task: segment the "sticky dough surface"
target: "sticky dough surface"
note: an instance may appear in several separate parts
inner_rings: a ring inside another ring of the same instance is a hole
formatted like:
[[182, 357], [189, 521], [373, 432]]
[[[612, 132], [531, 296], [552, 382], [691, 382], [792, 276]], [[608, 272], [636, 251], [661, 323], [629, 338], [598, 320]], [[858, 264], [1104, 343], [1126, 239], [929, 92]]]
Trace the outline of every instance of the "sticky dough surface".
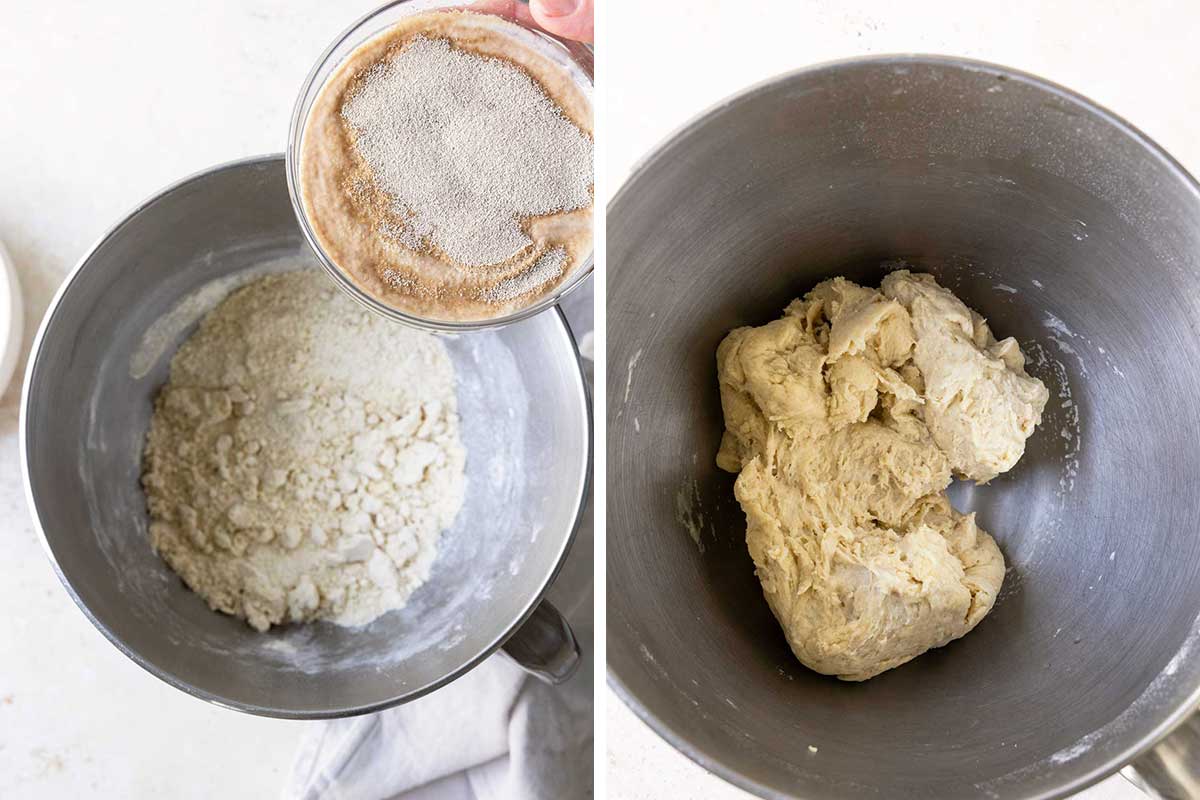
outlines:
[[975, 518], [952, 509], [945, 492], [954, 475], [983, 483], [1015, 466], [1049, 396], [1043, 383], [1025, 373], [1023, 355], [1014, 339], [995, 340], [983, 318], [928, 276], [901, 271], [888, 275], [879, 291], [839, 278], [824, 282], [788, 306], [781, 320], [731, 331], [717, 350], [719, 377], [726, 429], [716, 463], [738, 475], [734, 490], [747, 518], [747, 543], [767, 600], [798, 659], [812, 669], [848, 680], [865, 680], [968, 633], [992, 608], [1004, 576], [1005, 562], [993, 539], [976, 525]]

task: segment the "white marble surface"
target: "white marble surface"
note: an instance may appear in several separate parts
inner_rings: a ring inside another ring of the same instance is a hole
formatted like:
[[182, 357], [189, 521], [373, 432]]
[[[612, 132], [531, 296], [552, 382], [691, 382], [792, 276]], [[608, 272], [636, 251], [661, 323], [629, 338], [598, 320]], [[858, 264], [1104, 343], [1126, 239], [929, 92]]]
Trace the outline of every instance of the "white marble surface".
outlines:
[[[966, 3], [955, 0], [911, 0], [905, 4], [881, 0], [725, 0], [659, 0], [653, 3], [608, 2], [607, 32], [611, 55], [603, 63], [607, 104], [604, 110], [605, 184], [615, 191], [641, 156], [679, 126], [724, 97], [760, 80], [816, 62], [872, 53], [921, 52], [961, 55], [1002, 63], [1038, 74], [1077, 90], [1122, 115], [1159, 142], [1195, 174], [1200, 174], [1200, 64], [1195, 57], [1195, 43], [1200, 37], [1200, 5], [1190, 2], [1127, 3], [1117, 0], [1015, 1], [1003, 3]], [[694, 796], [717, 800], [749, 797], [685, 759], [646, 727], [610, 692], [606, 711], [608, 797], [620, 800]], [[1120, 800], [1141, 796], [1118, 776], [1081, 795], [1088, 800]]]
[[[26, 347], [56, 285], [92, 242], [141, 199], [177, 178], [219, 162], [284, 149], [290, 110], [305, 74], [330, 39], [375, 4], [375, 0], [142, 0], [26, 2], [4, 1], [0, 35], [0, 239], [8, 246], [23, 282], [27, 316]], [[168, 687], [130, 662], [96, 632], [61, 589], [36, 539], [21, 489], [16, 438], [18, 379], [0, 401], [0, 642], [0, 798], [263, 798], [276, 796], [305, 723], [260, 719], [210, 706]]]

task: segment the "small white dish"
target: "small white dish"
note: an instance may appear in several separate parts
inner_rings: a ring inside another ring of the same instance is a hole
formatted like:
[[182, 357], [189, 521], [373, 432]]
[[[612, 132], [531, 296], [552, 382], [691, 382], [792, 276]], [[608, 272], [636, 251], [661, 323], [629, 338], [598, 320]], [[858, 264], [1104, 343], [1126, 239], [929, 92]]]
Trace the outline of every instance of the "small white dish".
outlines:
[[23, 339], [23, 304], [20, 283], [12, 261], [2, 243], [0, 241], [0, 395], [6, 390], [10, 382], [20, 356]]

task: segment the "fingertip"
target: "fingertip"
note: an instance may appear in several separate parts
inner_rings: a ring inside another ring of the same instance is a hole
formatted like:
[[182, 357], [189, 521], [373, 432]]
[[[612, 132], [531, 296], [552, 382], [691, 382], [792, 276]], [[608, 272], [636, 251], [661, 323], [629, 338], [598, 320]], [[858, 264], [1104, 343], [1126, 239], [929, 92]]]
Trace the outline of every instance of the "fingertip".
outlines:
[[535, 22], [545, 30], [560, 37], [591, 43], [594, 37], [594, 25], [593, 0], [530, 0], [529, 8]]

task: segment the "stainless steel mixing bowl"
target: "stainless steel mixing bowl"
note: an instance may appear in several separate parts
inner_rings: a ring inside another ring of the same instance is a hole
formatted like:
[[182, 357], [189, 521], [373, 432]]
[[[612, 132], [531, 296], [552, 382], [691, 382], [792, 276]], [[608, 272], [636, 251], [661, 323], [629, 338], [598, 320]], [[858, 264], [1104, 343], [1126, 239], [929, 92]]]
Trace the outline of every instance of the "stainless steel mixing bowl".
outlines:
[[59, 576], [84, 613], [122, 651], [161, 679], [202, 698], [245, 711], [284, 717], [338, 716], [371, 711], [417, 697], [462, 674], [501, 645], [527, 667], [551, 679], [565, 677], [578, 659], [569, 629], [541, 599], [569, 546], [583, 505], [590, 464], [590, 412], [577, 350], [562, 315], [552, 311], [495, 331], [445, 338], [459, 376], [458, 397], [467, 462], [468, 496], [454, 526], [443, 534], [432, 576], [404, 607], [358, 630], [322, 623], [256, 633], [241, 621], [213, 612], [160, 561], [148, 545], [145, 503], [139, 481], [141, 452], [155, 394], [166, 379], [170, 356], [193, 328], [171, 328], [167, 340], [145, 336], [152, 325], [203, 286], [270, 265], [295, 268], [298, 259], [319, 269], [302, 237], [289, 202], [282, 156], [228, 164], [182, 181], [140, 206], [98, 243], [65, 282], [52, 303], [34, 345], [22, 405], [22, 449], [29, 502]]
[[[1077, 94], [1007, 68], [937, 57], [878, 57], [816, 67], [769, 81], [719, 105], [680, 131], [642, 164], [610, 206], [608, 217], [608, 656], [611, 684], [652, 727], [703, 766], [764, 797], [992, 798], [1065, 796], [1112, 772], [1160, 739], [1196, 705], [1200, 683], [1200, 533], [1200, 447], [1200, 188], [1171, 157], [1126, 123]], [[930, 271], [988, 318], [997, 334], [1017, 336], [1053, 395], [1042, 425], [1016, 469], [985, 487], [955, 486], [951, 498], [997, 538], [1010, 567], [1001, 597], [990, 616], [966, 637], [863, 684], [848, 684], [808, 671], [794, 659], [763, 599], [744, 542], [745, 521], [732, 494], [733, 477], [713, 465], [722, 429], [714, 354], [729, 329], [772, 320], [794, 298], [825, 278], [841, 274], [877, 286], [890, 258]]]

